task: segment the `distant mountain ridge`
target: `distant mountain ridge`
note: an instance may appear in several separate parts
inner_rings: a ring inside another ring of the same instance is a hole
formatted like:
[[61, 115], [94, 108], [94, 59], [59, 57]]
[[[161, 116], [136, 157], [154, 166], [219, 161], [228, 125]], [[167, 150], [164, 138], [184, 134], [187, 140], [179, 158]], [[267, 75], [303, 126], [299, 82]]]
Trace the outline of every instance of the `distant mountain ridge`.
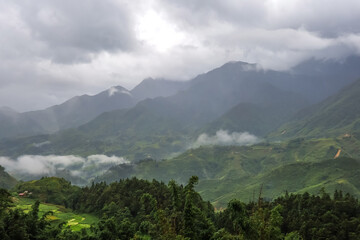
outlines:
[[133, 107], [138, 101], [148, 98], [153, 98], [161, 96], [168, 96], [186, 88], [188, 83], [171, 81], [164, 79], [149, 79], [144, 80], [136, 87], [130, 91], [120, 86], [114, 86], [93, 96], [87, 95], [77, 96], [70, 99], [61, 104], [57, 105], [41, 110], [19, 113], [9, 108], [5, 107], [0, 108], [0, 139], [7, 138], [28, 136], [52, 133], [65, 129], [77, 127], [91, 120], [105, 112]]
[[167, 97], [175, 94], [180, 91], [187, 89], [190, 85], [190, 81], [172, 81], [164, 79], [159, 78], [161, 79], [145, 78], [141, 83], [136, 86], [130, 91], [134, 98], [138, 100], [139, 101], [149, 98], [163, 97]]
[[[256, 77], [265, 79], [275, 87], [285, 91], [292, 92], [302, 95], [310, 103], [322, 100], [334, 93], [344, 86], [350, 83], [360, 76], [360, 57], [353, 56], [339, 62], [332, 60], [319, 60], [311, 59], [300, 64], [288, 72], [278, 72], [270, 70], [265, 71], [255, 64], [250, 64], [243, 62], [230, 62], [206, 74], [202, 74], [190, 81], [171, 81], [164, 79], [145, 79], [133, 89], [129, 91], [119, 86], [110, 88], [110, 89], [93, 96], [86, 95], [75, 97], [59, 105], [53, 106], [43, 110], [20, 113], [13, 112], [9, 115], [9, 109], [0, 109], [0, 139], [50, 133], [65, 129], [79, 126], [93, 119], [97, 116], [104, 112], [113, 110], [133, 107], [137, 102], [150, 98], [175, 96], [180, 91], [185, 91], [191, 87], [213, 81], [208, 78], [209, 73], [215, 71], [212, 78], [220, 78], [224, 77], [230, 79], [231, 75], [236, 76], [250, 77], [251, 73], [257, 72]], [[116, 94], [112, 98], [104, 97], [111, 91]], [[183, 102], [183, 104], [189, 104], [189, 102], [196, 99], [189, 98], [187, 102]], [[223, 87], [219, 84], [217, 87], [220, 93]], [[234, 107], [238, 102], [229, 106]], [[189, 113], [196, 115], [193, 110]], [[223, 92], [224, 95], [230, 92]]]
[[0, 139], [5, 138], [10, 138], [12, 137], [36, 134], [40, 134], [43, 130], [39, 123], [38, 123], [30, 117], [17, 112], [9, 108], [3, 107], [0, 110]]
[[277, 132], [270, 134], [270, 137], [278, 137], [282, 138], [293, 137], [335, 137], [341, 135], [348, 135], [350, 136], [354, 133], [360, 132], [360, 79], [341, 90], [336, 94], [317, 104], [304, 109], [295, 115], [292, 120], [280, 127]]
[[[186, 83], [176, 84], [167, 82], [165, 86], [171, 86], [171, 91], [176, 93], [166, 97], [147, 98], [127, 108], [105, 111], [90, 121], [76, 128], [60, 131], [55, 134], [16, 139], [0, 142], [0, 154], [10, 156], [17, 156], [23, 154], [75, 154], [85, 156], [96, 154], [102, 154], [123, 156], [135, 161], [150, 157], [158, 159], [167, 157], [171, 154], [185, 151], [196, 139], [198, 135], [204, 132], [211, 134], [221, 129], [232, 131], [245, 131], [255, 133], [261, 137], [274, 130], [289, 119], [296, 112], [314, 102], [316, 100], [305, 98], [304, 89], [318, 86], [317, 77], [323, 80], [328, 79], [329, 83], [335, 81], [330, 75], [319, 71], [302, 69], [295, 72], [279, 72], [261, 69], [255, 64], [250, 64], [242, 62], [230, 62], [198, 76]], [[157, 90], [164, 80], [160, 79], [146, 79], [138, 87], [129, 92], [122, 88], [110, 90], [114, 95], [131, 100], [131, 96], [144, 90], [149, 83], [154, 85], [149, 91], [147, 97], [152, 96], [151, 92], [159, 94], [164, 93], [163, 89]], [[340, 63], [313, 61], [312, 68], [326, 69], [330, 66], [345, 70], [349, 68], [346, 62]], [[304, 75], [306, 84], [294, 92], [287, 90], [291, 87], [300, 86]], [[336, 87], [350, 81], [354, 81], [347, 74], [343, 83], [336, 83]], [[101, 93], [109, 99], [109, 90]], [[49, 144], [39, 146], [43, 141]], [[358, 70], [360, 75], [360, 69], [355, 69], [353, 75]], [[326, 95], [326, 91], [320, 95]]]
[[356, 80], [360, 78], [360, 56], [350, 56], [342, 60], [324, 59], [325, 60], [318, 59], [311, 59], [304, 61], [292, 68], [289, 72], [293, 77], [286, 79], [280, 77], [272, 79], [272, 83], [281, 89], [302, 94], [309, 102], [314, 103], [320, 102], [328, 97], [337, 93], [338, 91], [352, 83]]
[[[191, 80], [188, 88], [171, 96], [148, 99], [139, 102], [132, 108], [103, 113], [93, 120], [75, 129], [64, 131], [45, 137], [41, 141], [47, 141], [52, 143], [40, 148], [35, 146], [26, 148], [20, 141], [13, 142], [12, 147], [16, 143], [17, 147], [4, 149], [0, 147], [0, 153], [12, 156], [16, 154], [75, 154], [84, 155], [101, 153], [125, 156], [132, 160], [139, 160], [149, 156], [154, 158], [161, 159], [172, 153], [184, 151], [187, 147], [198, 136], [193, 136], [192, 133], [222, 116], [227, 111], [240, 103], [249, 103], [269, 108], [270, 106], [281, 109], [282, 113], [281, 117], [290, 115], [295, 111], [307, 105], [306, 101], [301, 95], [282, 90], [272, 85], [265, 71], [257, 71], [252, 64], [232, 62], [201, 75]], [[277, 111], [267, 113], [275, 115]], [[288, 75], [286, 72], [278, 74]], [[69, 145], [68, 139], [72, 139]], [[253, 120], [247, 118], [248, 122]], [[29, 139], [24, 141], [28, 143]]]
[[10, 189], [14, 187], [18, 182], [15, 178], [10, 175], [5, 171], [4, 166], [3, 168], [0, 164], [0, 188]]
[[[12, 121], [6, 121], [6, 118], [0, 109], [0, 129], [5, 129], [0, 133], [0, 138], [7, 138], [23, 136], [28, 136], [47, 133], [52, 133], [63, 129], [80, 126], [105, 111], [109, 111], [133, 106], [135, 102], [130, 93], [124, 87], [116, 86], [93, 96], [85, 95], [74, 97], [61, 104], [50, 107], [43, 110], [33, 111], [13, 114]], [[3, 124], [7, 122], [9, 123], [7, 125]], [[9, 129], [18, 129], [13, 131]]]

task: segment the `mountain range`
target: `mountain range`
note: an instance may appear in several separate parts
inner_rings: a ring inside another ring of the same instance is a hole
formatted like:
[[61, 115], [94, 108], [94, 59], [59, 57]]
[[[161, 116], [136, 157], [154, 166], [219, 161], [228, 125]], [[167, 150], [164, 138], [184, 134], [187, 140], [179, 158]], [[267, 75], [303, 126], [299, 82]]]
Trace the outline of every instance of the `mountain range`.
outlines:
[[[125, 156], [132, 160], [139, 160], [149, 156], [159, 159], [169, 156], [169, 154], [183, 151], [196, 140], [197, 136], [203, 132], [211, 134], [222, 128], [232, 131], [246, 131], [262, 137], [286, 122], [294, 113], [328, 95], [340, 86], [355, 80], [353, 76], [358, 69], [354, 67], [354, 63], [360, 62], [359, 58], [351, 58], [341, 63], [311, 60], [287, 72], [280, 72], [260, 69], [258, 65], [241, 62], [230, 62], [209, 72], [202, 74], [187, 82], [173, 82], [162, 79], [147, 79], [130, 91], [116, 86], [94, 96], [82, 96], [73, 98], [63, 104], [40, 111], [21, 113], [20, 121], [28, 132], [19, 133], [21, 128], [15, 127], [18, 131], [10, 131], [11, 127], [5, 127], [8, 133], [1, 136], [11, 139], [0, 143], [0, 151], [2, 155], [12, 156], [24, 154], [73, 154], [86, 155], [99, 153]], [[329, 69], [336, 69], [336, 73], [344, 73], [343, 81], [336, 81]], [[306, 93], [308, 89], [317, 89], [317, 99], [308, 98]], [[9, 138], [13, 136], [36, 135], [36, 133], [47, 134], [28, 138]], [[323, 85], [326, 78], [327, 89], [318, 88]], [[44, 142], [50, 143], [38, 148], [38, 145]], [[69, 145], [69, 139], [73, 140]], [[49, 135], [57, 130], [61, 130]]]
[[[231, 62], [184, 82], [177, 82], [160, 79], [146, 79], [130, 91], [118, 85], [96, 95], [75, 97], [60, 105], [33, 112], [19, 113], [7, 108], [0, 109], [0, 130], [4, 133], [0, 142], [0, 155], [15, 158], [22, 155], [75, 155], [86, 156], [99, 154], [123, 156], [129, 159], [129, 163], [114, 166], [94, 180], [111, 182], [123, 178], [135, 176], [142, 178], [168, 181], [172, 179], [183, 183], [193, 175], [199, 176], [200, 182], [197, 188], [203, 196], [219, 207], [235, 197], [248, 201], [254, 193], [262, 189], [264, 196], [270, 198], [283, 194], [285, 190], [296, 192], [310, 191], [314, 193], [324, 186], [330, 189], [340, 188], [360, 196], [359, 150], [360, 138], [360, 109], [358, 104], [360, 99], [360, 57], [351, 57], [340, 62], [311, 59], [286, 72], [261, 69], [258, 65], [241, 62]], [[260, 143], [251, 146], [231, 140], [245, 133]], [[200, 136], [210, 139], [210, 146], [201, 146]], [[220, 130], [226, 141], [218, 141]], [[248, 146], [221, 146], [236, 144]], [[80, 177], [77, 181], [89, 181]]]
[[[360, 63], [359, 57], [350, 57], [342, 62], [315, 60], [311, 59], [295, 67], [287, 72], [280, 72], [269, 70], [262, 70], [258, 65], [241, 62], [230, 62], [205, 74], [200, 75], [189, 81], [171, 81], [163, 79], [146, 79], [130, 91], [120, 86], [116, 86], [93, 96], [85, 95], [74, 97], [63, 103], [43, 110], [19, 113], [7, 108], [0, 108], [0, 138], [9, 138], [51, 133], [66, 129], [77, 127], [92, 120], [101, 114], [109, 111], [134, 107], [137, 103], [148, 98], [165, 97], [168, 106], [181, 114], [174, 114], [176, 119], [189, 118], [192, 123], [198, 121], [202, 124], [219, 117], [237, 104], [247, 102], [261, 104], [268, 103], [268, 99], [278, 95], [274, 90], [297, 94], [309, 103], [313, 103], [322, 100], [356, 79], [360, 72], [357, 67]], [[284, 99], [278, 99], [284, 104]], [[269, 86], [263, 85], [265, 81]]]
[[186, 88], [188, 84], [181, 82], [177, 82], [161, 79], [149, 79], [144, 80], [132, 90], [130, 91], [120, 86], [114, 86], [104, 91], [92, 96], [88, 95], [77, 96], [70, 99], [61, 104], [57, 105], [41, 110], [19, 113], [7, 107], [0, 108], [0, 139], [29, 136], [43, 134], [54, 133], [61, 130], [77, 127], [88, 122], [98, 116], [102, 113], [114, 110], [123, 109], [132, 107], [138, 102], [145, 99], [163, 96], [168, 96]]
[[[87, 123], [74, 129], [60, 131], [54, 134], [4, 141], [0, 145], [1, 154], [11, 156], [25, 154], [77, 154], [81, 155], [102, 154], [114, 154], [127, 157], [132, 160], [139, 160], [149, 156], [160, 159], [172, 153], [183, 151], [197, 137], [192, 134], [198, 129], [221, 117], [228, 110], [240, 103], [254, 104], [260, 108], [276, 108], [281, 109], [279, 119], [284, 120], [298, 110], [307, 105], [307, 101], [300, 94], [284, 91], [272, 85], [268, 78], [272, 76], [273, 72], [268, 76], [265, 71], [257, 71], [252, 64], [240, 62], [232, 62], [197, 77], [190, 81], [189, 86], [186, 90], [180, 91], [174, 95], [166, 97], [149, 98], [139, 102], [132, 108], [125, 108], [104, 113]], [[129, 97], [129, 94], [122, 93], [120, 97]], [[271, 115], [275, 115], [275, 111], [266, 112]], [[38, 147], [43, 142], [50, 143], [45, 145]], [[268, 130], [275, 126], [270, 124]], [[289, 75], [288, 73], [276, 73], [278, 74]], [[252, 119], [247, 120], [252, 124]], [[106, 92], [108, 98], [110, 93]], [[278, 123], [274, 123], [276, 127]]]

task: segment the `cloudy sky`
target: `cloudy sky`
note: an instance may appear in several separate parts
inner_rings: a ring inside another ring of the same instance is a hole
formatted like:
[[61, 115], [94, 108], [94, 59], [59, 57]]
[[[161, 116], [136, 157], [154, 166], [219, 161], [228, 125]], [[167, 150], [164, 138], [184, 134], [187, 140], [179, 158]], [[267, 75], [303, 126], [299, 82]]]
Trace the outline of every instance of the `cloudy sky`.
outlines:
[[38, 109], [60, 103], [74, 95], [93, 94], [115, 85], [121, 85], [130, 89], [146, 77], [162, 77], [174, 80], [186, 80], [231, 60], [238, 60], [261, 64], [265, 68], [285, 70], [301, 61], [312, 57], [341, 59], [351, 54], [360, 54], [360, 0], [354, 0], [183, 0], [43, 0], [0, 0], [0, 106], [8, 106], [20, 111]]

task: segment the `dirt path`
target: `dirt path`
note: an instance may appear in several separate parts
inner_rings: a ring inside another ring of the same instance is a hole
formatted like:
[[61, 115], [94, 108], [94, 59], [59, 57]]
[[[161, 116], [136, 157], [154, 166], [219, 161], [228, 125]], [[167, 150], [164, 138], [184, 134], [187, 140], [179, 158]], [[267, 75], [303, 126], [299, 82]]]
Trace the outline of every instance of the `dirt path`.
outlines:
[[341, 150], [342, 149], [338, 149], [338, 151], [334, 157], [334, 159], [338, 158], [340, 156]]

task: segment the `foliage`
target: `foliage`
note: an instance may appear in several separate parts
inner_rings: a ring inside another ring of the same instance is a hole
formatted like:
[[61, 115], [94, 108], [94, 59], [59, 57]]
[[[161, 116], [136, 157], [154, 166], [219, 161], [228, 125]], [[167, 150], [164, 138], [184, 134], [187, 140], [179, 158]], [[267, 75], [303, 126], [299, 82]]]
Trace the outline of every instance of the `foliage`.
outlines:
[[38, 199], [43, 202], [51, 203], [56, 204], [63, 205], [67, 208], [69, 205], [68, 200], [72, 198], [70, 197], [77, 192], [79, 188], [71, 185], [71, 183], [62, 178], [50, 177], [44, 177], [39, 180], [35, 180], [27, 182], [21, 182], [15, 187], [15, 191], [21, 193], [27, 191], [28, 193], [27, 195], [29, 198]]
[[185, 186], [179, 185], [174, 181], [170, 181], [168, 185], [154, 180], [151, 182], [134, 178], [124, 180], [110, 184], [99, 183], [76, 191], [67, 201], [72, 203], [74, 211], [85, 211], [101, 215], [101, 219], [89, 228], [85, 228], [80, 231], [74, 231], [63, 223], [49, 221], [50, 212], [41, 214], [41, 205], [36, 201], [28, 212], [13, 207], [14, 203], [9, 192], [5, 190], [0, 190], [0, 239], [79, 239], [83, 240], [110, 239], [156, 239], [233, 240], [265, 240], [284, 239], [288, 240], [327, 239], [360, 239], [360, 203], [356, 198], [341, 191], [335, 191], [332, 197], [322, 188], [318, 195], [302, 194], [287, 194], [271, 201], [266, 201], [260, 195], [257, 202], [245, 203], [235, 199], [230, 201], [225, 210], [215, 212], [211, 204], [202, 200], [201, 196], [195, 191], [195, 187], [198, 182], [198, 177], [192, 176]]
[[[49, 212], [53, 213], [46, 218], [52, 225], [56, 225], [64, 222], [64, 226], [67, 227], [73, 231], [80, 231], [84, 228], [90, 228], [91, 224], [93, 224], [99, 221], [99, 218], [93, 214], [83, 213], [73, 211], [61, 205], [56, 205], [42, 202], [39, 206], [39, 215], [40, 217]], [[37, 201], [26, 197], [21, 197], [19, 198], [13, 198], [15, 206], [26, 213], [32, 210], [32, 205]]]
[[[262, 143], [251, 146], [209, 146], [191, 149], [180, 155], [171, 159], [158, 161], [147, 159], [131, 165], [122, 165], [112, 168], [102, 176], [98, 177], [95, 181], [105, 181], [109, 183], [122, 178], [135, 176], [139, 178], [150, 180], [154, 178], [163, 181], [168, 181], [172, 179], [184, 184], [193, 175], [198, 175], [199, 182], [195, 189], [200, 192], [204, 199], [211, 201], [217, 208], [224, 207], [231, 199], [235, 198], [245, 201], [250, 201], [263, 183], [264, 185], [263, 196], [267, 198], [275, 198], [288, 191], [294, 193], [302, 193], [306, 191], [316, 194], [322, 186], [331, 191], [340, 189], [360, 197], [359, 173], [360, 161], [360, 153], [358, 149], [360, 142], [355, 136], [349, 138], [345, 137], [317, 139], [305, 139], [301, 138], [283, 142], [273, 143]], [[340, 158], [333, 158], [341, 148]]]
[[13, 187], [17, 184], [17, 180], [11, 176], [6, 172], [5, 171], [4, 166], [3, 168], [0, 164], [0, 188], [11, 189]]

